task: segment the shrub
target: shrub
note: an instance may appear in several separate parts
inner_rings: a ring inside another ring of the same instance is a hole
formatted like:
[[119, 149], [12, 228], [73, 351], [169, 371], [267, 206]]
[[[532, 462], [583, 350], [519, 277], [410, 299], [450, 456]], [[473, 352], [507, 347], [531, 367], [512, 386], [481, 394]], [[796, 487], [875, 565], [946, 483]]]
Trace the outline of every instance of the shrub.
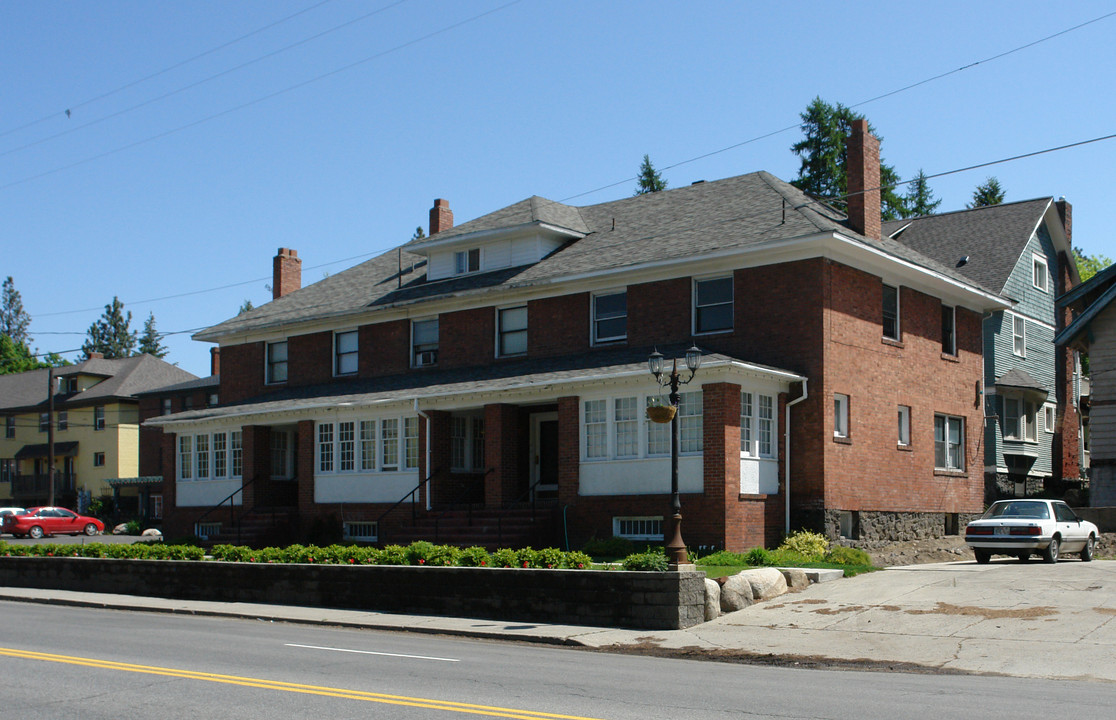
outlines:
[[417, 541], [405, 548], [405, 556], [407, 560], [407, 564], [414, 565], [425, 565], [429, 564], [435, 552], [435, 547], [432, 543], [425, 541]]
[[427, 564], [435, 566], [448, 567], [457, 566], [462, 555], [462, 550], [456, 546], [444, 545], [434, 547]]
[[722, 550], [700, 558], [695, 560], [695, 564], [706, 566], [742, 566], [748, 564], [747, 556], [729, 551]]
[[820, 560], [825, 554], [829, 547], [829, 540], [820, 534], [805, 530], [801, 530], [789, 535], [777, 550], [787, 550], [815, 560]]
[[561, 568], [565, 566], [565, 553], [556, 548], [547, 548], [538, 551], [538, 566], [545, 568]]
[[529, 546], [515, 552], [515, 567], [524, 568], [536, 568], [541, 567], [540, 560], [540, 553]]
[[638, 571], [667, 571], [669, 567], [668, 561], [666, 556], [661, 549], [653, 549], [627, 556], [622, 562], [623, 570]]
[[137, 536], [142, 534], [142, 524], [137, 520], [133, 519], [128, 521], [125, 525], [124, 535]]
[[593, 560], [589, 555], [583, 552], [575, 551], [564, 553], [563, 567], [570, 569], [587, 569], [591, 568]]
[[583, 552], [595, 558], [604, 559], [622, 558], [634, 553], [636, 549], [634, 544], [630, 539], [614, 536], [606, 539], [600, 539], [594, 538], [585, 543], [582, 549]]
[[492, 558], [484, 547], [474, 546], [462, 550], [459, 560], [460, 565], [466, 567], [490, 567], [493, 563]]
[[494, 567], [503, 568], [517, 567], [517, 553], [513, 550], [506, 548], [501, 548], [492, 553], [492, 562]]
[[379, 563], [385, 565], [408, 565], [407, 552], [406, 548], [395, 544], [384, 546], [379, 555]]
[[825, 556], [825, 561], [829, 563], [845, 565], [872, 565], [871, 558], [868, 553], [860, 549], [856, 548], [841, 546], [833, 546]]
[[746, 556], [747, 564], [751, 566], [770, 566], [774, 564], [773, 560], [772, 553], [761, 547], [757, 547], [750, 550]]

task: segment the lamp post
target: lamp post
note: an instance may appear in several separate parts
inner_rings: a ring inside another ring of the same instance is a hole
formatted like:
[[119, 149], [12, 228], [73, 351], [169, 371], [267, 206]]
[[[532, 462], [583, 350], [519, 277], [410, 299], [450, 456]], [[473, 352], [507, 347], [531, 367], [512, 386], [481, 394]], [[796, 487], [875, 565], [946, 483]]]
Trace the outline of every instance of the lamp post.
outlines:
[[664, 369], [664, 356], [656, 350], [648, 357], [648, 367], [661, 389], [669, 385], [670, 391], [668, 398], [670, 405], [676, 409], [671, 421], [671, 495], [672, 517], [672, 536], [666, 547], [669, 562], [671, 567], [676, 569], [680, 565], [688, 564], [687, 550], [681, 534], [681, 524], [682, 520], [679, 487], [678, 457], [679, 451], [679, 420], [677, 410], [679, 403], [679, 387], [692, 381], [701, 363], [701, 351], [695, 345], [685, 353], [685, 363], [690, 373], [688, 378], [684, 380], [679, 377], [677, 358], [673, 359], [668, 374]]

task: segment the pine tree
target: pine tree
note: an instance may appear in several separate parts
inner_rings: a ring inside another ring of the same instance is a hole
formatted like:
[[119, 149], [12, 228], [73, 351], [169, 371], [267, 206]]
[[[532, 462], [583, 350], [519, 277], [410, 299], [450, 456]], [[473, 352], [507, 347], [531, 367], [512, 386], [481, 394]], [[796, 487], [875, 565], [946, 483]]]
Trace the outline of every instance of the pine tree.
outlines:
[[1000, 204], [1004, 201], [1005, 193], [997, 178], [992, 176], [974, 190], [972, 202], [967, 205], [967, 209], [972, 209], [980, 207], [992, 206]]
[[17, 344], [28, 346], [31, 340], [28, 331], [31, 319], [23, 307], [20, 293], [14, 288], [14, 282], [12, 277], [8, 276], [2, 286], [2, 297], [0, 297], [0, 334], [4, 334]]
[[412, 236], [411, 241], [419, 240], [425, 238], [425, 233], [422, 226], [418, 226]]
[[240, 308], [237, 315], [240, 315], [250, 311], [255, 308], [250, 299], [245, 299]]
[[920, 169], [917, 178], [910, 186], [907, 194], [904, 198], [904, 212], [901, 217], [918, 217], [933, 214], [941, 204], [942, 200], [934, 198], [934, 194], [929, 185], [924, 171]]
[[94, 352], [102, 353], [106, 359], [126, 358], [135, 354], [137, 335], [135, 331], [130, 330], [132, 315], [129, 310], [125, 316], [123, 303], [115, 296], [112, 302], [106, 306], [102, 317], [92, 324], [87, 332], [87, 339], [81, 348], [87, 358]]
[[153, 313], [149, 313], [149, 317], [144, 324], [143, 332], [139, 339], [139, 344], [138, 353], [143, 354], [148, 354], [158, 358], [162, 358], [166, 356], [169, 351], [166, 347], [161, 345], [161, 336], [156, 330], [154, 317]]
[[645, 154], [642, 161], [639, 172], [637, 188], [634, 195], [641, 195], [661, 191], [667, 189], [667, 182], [662, 178], [661, 173], [656, 170], [650, 160], [649, 155]]
[[[853, 122], [865, 118], [840, 103], [832, 106], [817, 96], [801, 115], [804, 138], [790, 148], [801, 160], [799, 175], [791, 184], [814, 197], [844, 200], [847, 190], [847, 165], [846, 142], [850, 134]], [[881, 197], [881, 219], [891, 220], [902, 216], [904, 209], [903, 199], [893, 189], [901, 180], [894, 167], [883, 163], [881, 158], [880, 173]], [[882, 142], [882, 138], [869, 122], [869, 132]]]

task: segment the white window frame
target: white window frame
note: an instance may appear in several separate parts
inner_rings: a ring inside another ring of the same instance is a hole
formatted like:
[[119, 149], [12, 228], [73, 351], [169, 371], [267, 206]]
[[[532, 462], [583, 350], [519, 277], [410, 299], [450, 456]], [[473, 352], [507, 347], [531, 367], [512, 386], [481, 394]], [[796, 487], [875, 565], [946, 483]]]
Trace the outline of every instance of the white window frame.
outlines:
[[703, 450], [703, 394], [701, 390], [679, 393], [679, 403], [677, 412], [679, 440], [679, 455], [690, 454], [700, 454]]
[[[735, 309], [734, 305], [735, 293], [734, 278], [732, 274], [709, 277], [694, 278], [692, 285], [692, 331], [694, 335], [707, 335], [733, 332], [735, 325]], [[729, 306], [729, 326], [705, 330], [699, 329], [701, 325], [699, 317], [703, 308], [714, 308]], [[699, 297], [702, 284], [728, 280], [729, 286], [729, 299], [726, 301], [699, 303]]]
[[315, 432], [315, 473], [322, 475], [350, 475], [356, 473], [415, 471], [419, 468], [420, 454], [419, 435], [420, 417], [411, 415], [373, 418], [363, 417], [347, 417], [342, 419], [317, 421]]
[[228, 462], [229, 456], [228, 437], [228, 433], [224, 432], [214, 432], [211, 436], [212, 468], [212, 474], [215, 479], [222, 479], [228, 477], [228, 471], [229, 467]]
[[839, 438], [849, 438], [849, 395], [840, 393], [834, 393], [834, 427], [833, 436]]
[[243, 474], [243, 436], [242, 431], [238, 430], [229, 431], [229, 478], [240, 478]]
[[[340, 331], [335, 331], [333, 338], [333, 356], [334, 376], [351, 376], [357, 374], [359, 367], [359, 331], [355, 329]], [[352, 347], [342, 348], [342, 342], [348, 343], [351, 339]]]
[[419, 427], [419, 418], [415, 416], [408, 416], [403, 418], [402, 427], [403, 432], [402, 443], [402, 452], [403, 470], [418, 470], [420, 458], [419, 438], [420, 434]]
[[196, 468], [195, 477], [198, 480], [206, 480], [211, 479], [210, 444], [210, 436], [207, 434], [196, 434], [194, 440], [195, 468]]
[[1055, 432], [1057, 406], [1046, 402], [1043, 406], [1044, 432], [1048, 434], [1054, 434]]
[[188, 481], [193, 480], [193, 435], [180, 434], [178, 438], [178, 480], [183, 481]]
[[105, 405], [94, 406], [94, 431], [103, 431], [105, 428]]
[[[935, 469], [945, 471], [965, 471], [964, 457], [965, 435], [964, 418], [940, 413], [936, 413], [934, 417], [935, 459]], [[950, 442], [951, 435], [950, 431], [953, 426], [957, 428], [958, 442], [954, 443]], [[945, 459], [944, 464], [939, 464], [940, 457]], [[938, 433], [940, 427], [942, 432]]]
[[[528, 351], [528, 331], [529, 323], [528, 308], [526, 304], [507, 307], [497, 308], [496, 327], [497, 334], [496, 341], [496, 351], [497, 357], [520, 357], [526, 355]], [[505, 329], [505, 313], [521, 310], [523, 317], [523, 326], [510, 329]], [[510, 352], [505, 351], [505, 339], [513, 335], [518, 335], [523, 334], [522, 351]]]
[[[956, 307], [942, 304], [942, 319], [943, 323], [942, 332], [942, 352], [955, 357], [958, 353]], [[944, 326], [947, 315], [947, 311], [950, 323], [949, 344], [948, 348], [946, 345], [945, 328]]]
[[[899, 286], [895, 286], [884, 283], [883, 286], [884, 289], [883, 302], [881, 310], [881, 332], [883, 337], [895, 341], [900, 341], [902, 336], [901, 333], [900, 316], [900, 290]], [[886, 326], [885, 322], [887, 318], [886, 289], [894, 290], [895, 296], [894, 321], [894, 335], [889, 335], [886, 330]]]
[[331, 422], [317, 423], [317, 474], [331, 474], [336, 472], [335, 424]]
[[741, 391], [740, 439], [741, 443], [740, 457], [775, 458], [774, 427], [776, 407], [774, 395], [749, 391]]
[[[483, 266], [483, 261], [482, 248], [478, 247], [454, 252], [454, 275], [461, 275], [479, 272]], [[473, 262], [475, 258], [475, 267]]]
[[903, 447], [909, 447], [911, 444], [911, 420], [910, 416], [911, 410], [910, 406], [899, 405], [897, 414], [898, 422], [897, 445]]
[[382, 418], [379, 422], [380, 445], [379, 450], [380, 464], [379, 469], [384, 472], [398, 472], [401, 468], [401, 423], [399, 418]]
[[[411, 321], [411, 366], [415, 368], [432, 366], [436, 365], [439, 348], [439, 319], [435, 317], [415, 320]], [[419, 335], [418, 326], [428, 326], [433, 322], [434, 332], [434, 341], [419, 342]]]
[[[602, 292], [594, 294], [591, 298], [591, 323], [594, 345], [621, 342], [627, 340], [627, 292], [626, 288], [622, 290]], [[624, 303], [623, 313], [615, 310], [603, 314], [598, 307], [598, 301], [604, 298], [612, 298], [623, 295]], [[619, 320], [623, 318], [623, 333], [603, 334], [600, 332], [602, 323]]]
[[1037, 442], [1037, 422], [1038, 406], [1035, 402], [1016, 396], [1004, 396], [1004, 425], [1002, 431], [1004, 440], [1030, 442]]
[[1012, 351], [1013, 355], [1024, 358], [1026, 357], [1026, 321], [1023, 316], [1012, 313], [1008, 313], [1012, 320], [1012, 332], [1013, 346]]
[[[271, 385], [284, 383], [288, 381], [289, 359], [289, 349], [288, 340], [284, 340], [265, 343], [265, 384]], [[273, 353], [278, 354], [279, 346], [282, 346], [282, 359], [273, 359]], [[276, 377], [281, 373], [277, 372], [280, 367], [282, 368], [281, 378]]]
[[375, 521], [345, 521], [343, 524], [343, 539], [348, 540], [367, 542], [374, 542], [378, 541], [378, 523]]
[[[1033, 261], [1032, 270], [1032, 283], [1033, 287], [1045, 293], [1049, 292], [1050, 279], [1047, 259], [1040, 254], [1034, 253], [1032, 256]], [[1038, 270], [1041, 266], [1041, 272]]]
[[664, 531], [665, 525], [663, 516], [615, 516], [613, 520], [613, 535], [635, 541], [661, 541], [665, 539]]
[[582, 436], [584, 444], [583, 452], [585, 460], [603, 460], [612, 458], [609, 451], [609, 426], [608, 399], [604, 398], [588, 399], [582, 402]]
[[[669, 456], [671, 452], [671, 425], [667, 423], [655, 423], [645, 416], [644, 427], [645, 440], [642, 445], [644, 456], [649, 458]], [[655, 395], [647, 395], [644, 400], [645, 407], [662, 402], [661, 398]]]
[[639, 409], [640, 399], [637, 395], [612, 398], [612, 435], [614, 442], [614, 457], [623, 459], [639, 457], [640, 447], [640, 426]]

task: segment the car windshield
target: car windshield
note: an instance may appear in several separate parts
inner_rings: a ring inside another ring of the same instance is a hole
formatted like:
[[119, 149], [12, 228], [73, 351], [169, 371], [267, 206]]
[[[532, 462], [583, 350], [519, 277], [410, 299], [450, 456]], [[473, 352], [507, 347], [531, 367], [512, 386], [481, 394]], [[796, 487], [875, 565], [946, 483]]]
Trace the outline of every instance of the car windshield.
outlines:
[[1050, 519], [1050, 512], [1047, 503], [1036, 501], [1002, 501], [994, 504], [984, 513], [983, 518], [1003, 518], [1010, 517], [1036, 519]]

